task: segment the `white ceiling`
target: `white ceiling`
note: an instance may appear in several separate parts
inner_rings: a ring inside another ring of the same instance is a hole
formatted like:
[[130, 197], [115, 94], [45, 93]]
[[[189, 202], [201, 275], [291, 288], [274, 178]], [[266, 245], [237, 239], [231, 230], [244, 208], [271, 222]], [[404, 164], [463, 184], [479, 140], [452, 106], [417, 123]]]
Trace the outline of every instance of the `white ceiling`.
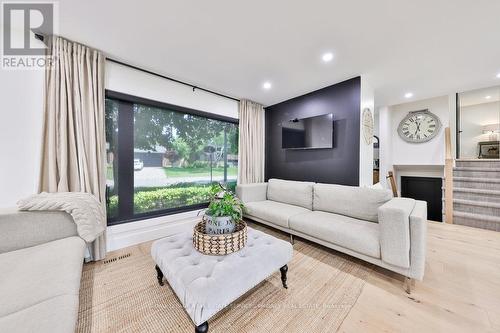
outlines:
[[[414, 93], [413, 100], [494, 85], [500, 82], [495, 76], [500, 72], [500, 1], [496, 0], [375, 0], [317, 0], [313, 1], [285, 0], [254, 0], [250, 1], [224, 0], [197, 1], [193, 0], [164, 1], [110, 0], [65, 0], [59, 2], [60, 35], [103, 50], [111, 57], [235, 97], [248, 98], [267, 105], [273, 104], [361, 74], [366, 75], [375, 89], [377, 105], [390, 105], [408, 101], [403, 96], [408, 90]], [[336, 56], [330, 64], [321, 63], [321, 54], [327, 51], [333, 52]], [[266, 92], [261, 87], [263, 82], [269, 80], [274, 87]]]
[[500, 86], [494, 86], [496, 87], [483, 88], [461, 93], [459, 94], [460, 102], [460, 106], [464, 107], [469, 106], [481, 104], [499, 102], [500, 100]]

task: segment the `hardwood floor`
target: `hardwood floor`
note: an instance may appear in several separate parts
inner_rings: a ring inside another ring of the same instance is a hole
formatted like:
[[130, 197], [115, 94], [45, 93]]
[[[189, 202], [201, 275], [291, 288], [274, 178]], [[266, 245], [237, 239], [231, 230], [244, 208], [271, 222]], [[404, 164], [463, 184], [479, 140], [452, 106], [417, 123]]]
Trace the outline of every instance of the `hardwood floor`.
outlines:
[[411, 296], [402, 291], [402, 277], [382, 269], [374, 268], [375, 272], [369, 275], [362, 293], [341, 326], [338, 332], [500, 332], [500, 233], [467, 227], [433, 222], [429, 222], [426, 272], [423, 282], [417, 282]]
[[[364, 277], [365, 282], [360, 295], [340, 326], [338, 332], [358, 333], [363, 332], [416, 332], [420, 333], [435, 332], [500, 332], [500, 232], [491, 231], [463, 226], [433, 222], [429, 222], [427, 256], [425, 277], [422, 282], [417, 281], [410, 296], [403, 290], [403, 276], [357, 260], [362, 265], [368, 266], [371, 272]], [[135, 246], [149, 253], [149, 242]], [[110, 253], [109, 258], [124, 251], [130, 252], [130, 248]], [[267, 227], [253, 224], [255, 228], [266, 231]], [[296, 237], [296, 243], [305, 241]], [[282, 238], [286, 239], [287, 235], [283, 233]]]

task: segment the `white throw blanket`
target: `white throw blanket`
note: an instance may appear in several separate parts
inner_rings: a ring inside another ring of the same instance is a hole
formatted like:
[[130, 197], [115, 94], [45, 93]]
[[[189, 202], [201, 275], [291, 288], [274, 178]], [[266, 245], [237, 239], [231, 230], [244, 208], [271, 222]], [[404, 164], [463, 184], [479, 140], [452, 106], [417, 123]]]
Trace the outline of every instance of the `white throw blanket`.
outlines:
[[78, 235], [88, 243], [93, 241], [106, 229], [106, 217], [103, 207], [96, 197], [90, 194], [81, 192], [71, 192], [49, 193], [44, 192], [42, 193], [33, 195], [17, 202], [18, 209], [28, 211], [64, 211], [71, 215], [77, 226]]

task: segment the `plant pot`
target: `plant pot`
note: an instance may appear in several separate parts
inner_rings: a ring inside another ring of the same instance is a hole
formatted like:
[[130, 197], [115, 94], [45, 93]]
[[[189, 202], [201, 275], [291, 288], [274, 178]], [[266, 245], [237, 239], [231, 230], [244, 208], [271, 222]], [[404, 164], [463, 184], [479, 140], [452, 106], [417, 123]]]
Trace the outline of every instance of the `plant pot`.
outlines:
[[231, 233], [234, 231], [236, 224], [231, 218], [227, 216], [219, 217], [213, 217], [205, 214], [206, 224], [206, 234], [224, 234]]

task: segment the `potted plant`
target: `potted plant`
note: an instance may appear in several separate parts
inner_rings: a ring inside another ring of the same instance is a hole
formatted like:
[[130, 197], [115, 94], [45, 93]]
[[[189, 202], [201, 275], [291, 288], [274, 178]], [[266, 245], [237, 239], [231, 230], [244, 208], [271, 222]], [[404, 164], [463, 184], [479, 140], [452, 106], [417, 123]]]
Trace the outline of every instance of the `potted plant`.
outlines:
[[234, 231], [237, 221], [241, 220], [245, 208], [242, 202], [229, 190], [220, 184], [214, 184], [211, 189], [211, 198], [209, 206], [205, 213], [206, 225], [206, 232], [209, 234], [220, 234], [231, 233]]

